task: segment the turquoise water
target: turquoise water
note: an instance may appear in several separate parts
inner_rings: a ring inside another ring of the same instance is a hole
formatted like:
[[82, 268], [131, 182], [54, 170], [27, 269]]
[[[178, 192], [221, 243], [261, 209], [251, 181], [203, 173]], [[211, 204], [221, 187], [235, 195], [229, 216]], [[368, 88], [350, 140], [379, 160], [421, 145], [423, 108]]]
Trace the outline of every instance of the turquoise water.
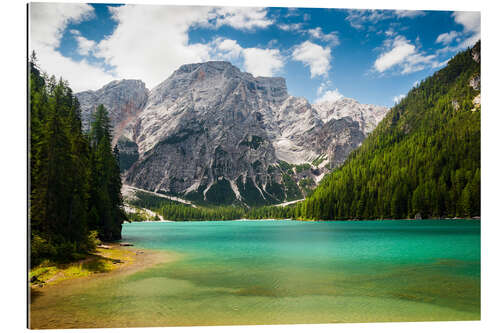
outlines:
[[[172, 251], [181, 254], [180, 260], [160, 265], [131, 275], [100, 283], [76, 293], [61, 297], [66, 312], [73, 315], [64, 318], [69, 327], [120, 326], [217, 325], [224, 324], [321, 323], [346, 322], [460, 320], [480, 320], [480, 225], [479, 221], [453, 220], [438, 221], [427, 220], [423, 221], [382, 221], [310, 222], [286, 221], [167, 222], [134, 223], [123, 226], [123, 240], [141, 248]], [[54, 303], [53, 309], [61, 309]]]

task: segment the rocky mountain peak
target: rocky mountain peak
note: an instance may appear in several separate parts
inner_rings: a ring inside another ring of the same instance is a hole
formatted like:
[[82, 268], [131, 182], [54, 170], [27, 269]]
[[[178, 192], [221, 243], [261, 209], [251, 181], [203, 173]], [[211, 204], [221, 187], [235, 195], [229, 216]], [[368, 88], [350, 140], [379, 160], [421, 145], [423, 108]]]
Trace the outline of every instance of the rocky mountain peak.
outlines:
[[147, 102], [149, 93], [144, 82], [140, 80], [134, 80], [125, 79], [121, 80], [116, 80], [112, 81], [96, 91], [91, 90], [80, 92], [75, 95], [80, 102], [82, 114], [82, 122], [85, 129], [89, 128], [91, 116], [95, 109], [99, 104], [103, 104], [109, 112], [110, 119], [115, 131], [115, 136], [120, 134], [121, 130], [129, 120], [144, 108]]
[[[204, 63], [187, 64], [180, 67], [148, 94], [142, 82], [114, 81], [96, 91], [84, 92], [77, 96], [87, 108], [102, 103], [108, 108], [115, 125], [115, 141], [119, 146], [125, 183], [143, 189], [218, 204], [231, 204], [237, 202], [249, 205], [267, 204], [300, 199], [332, 168], [340, 165], [351, 151], [360, 145], [366, 135], [387, 112], [387, 108], [361, 104], [352, 99], [344, 98], [336, 102], [311, 105], [306, 99], [289, 96], [284, 77], [255, 77], [224, 61], [211, 61]], [[127, 113], [122, 105], [134, 105], [133, 113]]]

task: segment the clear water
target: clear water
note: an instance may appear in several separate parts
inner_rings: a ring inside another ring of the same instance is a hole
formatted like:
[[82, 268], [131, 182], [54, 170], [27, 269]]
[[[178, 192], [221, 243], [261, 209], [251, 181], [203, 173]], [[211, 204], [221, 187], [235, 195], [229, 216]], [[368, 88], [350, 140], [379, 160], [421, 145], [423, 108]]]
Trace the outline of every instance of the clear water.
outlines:
[[42, 297], [32, 303], [32, 322], [45, 327], [99, 327], [303, 323], [458, 320], [480, 320], [480, 225], [478, 221], [452, 220], [441, 221], [427, 220], [423, 221], [310, 222], [288, 221], [235, 221], [217, 222], [135, 223], [124, 225], [122, 238], [140, 248], [173, 251], [182, 255], [180, 259], [129, 275], [92, 283], [49, 300]]

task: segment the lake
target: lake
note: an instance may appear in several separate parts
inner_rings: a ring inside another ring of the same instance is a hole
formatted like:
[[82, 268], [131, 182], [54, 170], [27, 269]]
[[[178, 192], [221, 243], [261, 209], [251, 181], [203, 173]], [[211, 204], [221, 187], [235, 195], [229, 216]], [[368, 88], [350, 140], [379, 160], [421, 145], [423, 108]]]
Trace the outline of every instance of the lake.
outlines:
[[179, 254], [178, 260], [160, 265], [129, 275], [94, 282], [66, 293], [42, 307], [32, 307], [40, 316], [44, 310], [51, 321], [61, 327], [98, 327], [273, 324], [354, 322], [480, 320], [480, 222], [467, 220], [423, 220], [418, 221], [361, 221], [329, 222], [269, 221], [181, 222], [147, 222], [124, 224], [122, 241], [131, 242], [138, 248], [171, 251]]

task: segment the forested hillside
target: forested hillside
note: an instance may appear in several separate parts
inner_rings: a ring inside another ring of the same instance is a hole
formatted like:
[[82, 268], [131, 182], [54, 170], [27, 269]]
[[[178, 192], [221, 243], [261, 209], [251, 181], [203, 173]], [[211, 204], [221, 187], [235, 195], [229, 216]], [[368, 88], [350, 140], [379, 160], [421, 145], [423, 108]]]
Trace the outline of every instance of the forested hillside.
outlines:
[[111, 148], [112, 131], [107, 111], [101, 106], [95, 111], [89, 134], [82, 131], [79, 103], [68, 84], [61, 79], [57, 81], [54, 76], [49, 77], [38, 68], [34, 52], [29, 63], [29, 101], [30, 113], [29, 134], [29, 161], [30, 175], [29, 209], [31, 248], [31, 266], [36, 265], [43, 259], [63, 260], [72, 258], [79, 253], [85, 253], [93, 249], [97, 240], [115, 240], [121, 238], [121, 226], [125, 216], [122, 209], [121, 182], [117, 151]]
[[401, 102], [391, 109], [385, 118], [358, 149], [351, 154], [343, 166], [327, 176], [311, 196], [296, 208], [296, 216], [308, 219], [363, 219], [431, 217], [469, 217], [480, 215], [480, 122], [481, 110], [478, 96], [480, 88], [480, 41], [474, 47], [458, 54], [443, 68], [411, 90]]

